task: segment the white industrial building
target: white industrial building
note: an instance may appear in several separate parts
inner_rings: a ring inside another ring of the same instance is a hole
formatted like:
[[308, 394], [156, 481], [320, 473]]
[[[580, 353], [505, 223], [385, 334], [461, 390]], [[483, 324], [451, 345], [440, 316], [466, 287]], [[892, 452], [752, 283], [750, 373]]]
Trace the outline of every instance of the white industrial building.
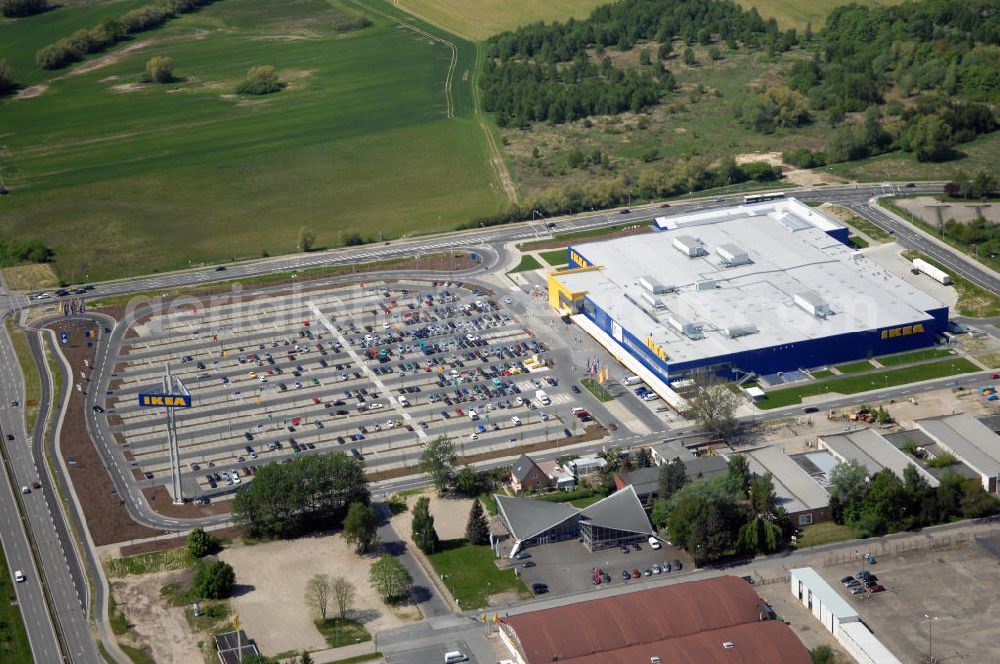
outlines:
[[790, 570], [791, 592], [837, 640], [859, 664], [903, 664], [875, 636], [861, 620], [859, 615], [842, 595], [833, 588], [812, 568], [798, 568]]
[[985, 491], [996, 494], [1000, 488], [1000, 436], [976, 418], [966, 414], [956, 414], [915, 421], [916, 427], [934, 441], [937, 446], [955, 456], [978, 475]]

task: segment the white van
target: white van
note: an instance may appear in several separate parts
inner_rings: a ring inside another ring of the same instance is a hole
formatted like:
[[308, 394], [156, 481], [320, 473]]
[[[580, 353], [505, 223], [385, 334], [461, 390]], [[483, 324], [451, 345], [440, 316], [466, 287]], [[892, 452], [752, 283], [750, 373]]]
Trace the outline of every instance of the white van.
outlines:
[[657, 550], [661, 548], [660, 543], [656, 537], [650, 536], [648, 539], [648, 543], [651, 548]]
[[468, 657], [459, 651], [451, 651], [445, 653], [444, 658], [444, 664], [450, 664], [468, 661]]
[[640, 383], [643, 381], [637, 376], [633, 375], [629, 375], [624, 378], [622, 382], [623, 385], [628, 386], [635, 385]]
[[408, 400], [405, 396], [400, 396], [398, 400], [400, 406], [405, 408], [410, 406], [410, 402]]

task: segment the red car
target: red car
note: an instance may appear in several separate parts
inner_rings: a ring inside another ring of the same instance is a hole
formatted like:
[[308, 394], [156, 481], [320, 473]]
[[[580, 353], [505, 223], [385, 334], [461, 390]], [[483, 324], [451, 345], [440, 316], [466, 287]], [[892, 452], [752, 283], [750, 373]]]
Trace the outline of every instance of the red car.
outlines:
[[869, 592], [871, 593], [884, 592], [886, 589], [880, 584], [875, 584], [869, 588]]
[[641, 573], [638, 568], [634, 568], [632, 571], [632, 576], [633, 578], [637, 578], [641, 577]]
[[611, 431], [617, 431], [618, 427], [617, 426], [614, 422], [610, 422], [608, 425], [608, 429]]
[[1000, 379], [1000, 373], [994, 373], [991, 375], [991, 379]]

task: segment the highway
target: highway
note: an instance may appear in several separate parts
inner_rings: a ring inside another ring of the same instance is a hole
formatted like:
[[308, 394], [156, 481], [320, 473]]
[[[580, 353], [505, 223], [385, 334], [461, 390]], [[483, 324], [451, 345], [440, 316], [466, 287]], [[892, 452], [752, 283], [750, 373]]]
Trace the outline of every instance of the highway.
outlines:
[[[304, 269], [342, 266], [454, 250], [475, 250], [483, 255], [482, 263], [469, 272], [438, 273], [441, 279], [464, 278], [493, 271], [507, 259], [506, 245], [521, 241], [550, 238], [557, 234], [625, 224], [644, 224], [658, 216], [681, 214], [739, 202], [742, 198], [729, 196], [720, 201], [675, 202], [668, 209], [653, 205], [636, 208], [626, 213], [599, 212], [387, 242], [349, 249], [296, 255], [226, 265], [223, 271], [214, 266], [96, 284], [86, 297], [91, 300], [110, 295], [149, 293], [282, 272], [295, 273]], [[39, 545], [44, 573], [69, 650], [69, 661], [98, 661], [94, 641], [82, 606], [87, 589], [80, 587], [82, 573], [61, 517], [57, 520], [44, 493], [52, 490], [42, 482], [44, 488], [22, 496], [31, 530]], [[840, 204], [896, 236], [901, 246], [920, 250], [968, 280], [1000, 296], [1000, 281], [995, 274], [955, 251], [942, 246], [877, 206], [877, 198], [892, 192], [893, 186], [871, 184], [809, 188], [789, 190], [789, 194], [803, 200], [817, 200]], [[58, 643], [45, 607], [41, 584], [32, 564], [27, 536], [15, 507], [18, 496], [5, 477], [0, 482], [0, 523], [4, 531], [3, 546], [12, 568], [33, 572], [17, 589], [37, 662], [58, 661]], [[22, 413], [8, 405], [23, 398], [18, 367], [7, 335], [3, 332], [0, 353], [0, 430], [15, 435], [10, 467], [18, 484], [39, 478], [41, 441], [26, 444]], [[921, 391], [956, 385], [971, 385], [983, 379], [981, 373], [929, 382], [920, 386], [906, 386], [827, 401], [821, 408], [836, 408], [881, 398], [904, 398]], [[183, 522], [154, 515], [131, 484], [113, 476], [119, 491], [139, 510], [132, 515], [151, 525], [176, 529], [222, 522], [222, 517]], [[30, 301], [25, 293], [0, 294], [0, 313], [37, 305], [52, 306], [54, 300]], [[620, 434], [615, 444], [635, 444], [649, 440], [663, 440], [667, 431], [658, 431], [643, 437]], [[939, 184], [924, 184], [897, 190], [909, 194], [941, 192]], [[422, 480], [410, 478], [377, 485], [376, 491], [390, 491]], [[768, 419], [802, 412], [799, 406], [759, 415], [755, 419]], [[97, 447], [109, 468], [110, 446], [97, 435]], [[115, 326], [110, 343], [102, 342], [99, 352], [104, 353], [126, 326]], [[106, 389], [109, 373], [98, 371], [101, 382], [96, 387]], [[427, 273], [413, 269], [402, 276], [427, 278]], [[89, 406], [86, 410], [88, 425], [93, 425]], [[366, 273], [364, 277], [374, 279], [379, 275]], [[338, 280], [359, 278], [343, 275]]]

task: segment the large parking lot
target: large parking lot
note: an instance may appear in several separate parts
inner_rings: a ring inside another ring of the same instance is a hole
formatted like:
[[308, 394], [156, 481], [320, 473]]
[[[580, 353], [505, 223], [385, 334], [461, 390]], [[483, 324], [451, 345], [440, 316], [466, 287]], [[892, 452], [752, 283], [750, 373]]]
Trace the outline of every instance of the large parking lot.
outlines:
[[370, 470], [384, 470], [413, 466], [423, 444], [441, 434], [453, 440], [460, 454], [469, 455], [577, 434], [569, 413], [579, 389], [559, 381], [558, 371], [546, 366], [549, 349], [510, 312], [507, 297], [457, 284], [439, 283], [373, 283], [299, 293], [202, 309], [192, 306], [140, 322], [122, 343], [105, 406], [111, 431], [127, 451], [135, 478], [145, 485], [169, 484], [170, 469], [163, 410], [138, 407], [137, 394], [158, 391], [166, 364], [193, 395], [193, 408], [176, 412], [185, 497], [222, 494], [251, 479], [259, 465], [289, 460], [295, 455], [340, 450], [365, 459]]
[[[695, 569], [683, 550], [663, 544], [657, 551], [644, 542], [640, 543], [638, 551], [634, 546], [628, 546], [629, 552], [614, 548], [591, 552], [577, 539], [559, 542], [526, 548], [529, 558], [511, 561], [509, 566], [517, 568], [527, 586], [532, 589], [536, 583], [546, 584], [548, 594], [568, 594], [592, 588], [610, 586], [616, 587], [622, 584], [642, 584]], [[608, 581], [602, 580], [601, 584], [594, 584], [594, 568], [600, 568], [607, 576]], [[630, 579], [624, 580], [624, 574], [627, 570]], [[670, 571], [663, 571], [669, 564]], [[679, 560], [681, 569], [676, 569]]]

